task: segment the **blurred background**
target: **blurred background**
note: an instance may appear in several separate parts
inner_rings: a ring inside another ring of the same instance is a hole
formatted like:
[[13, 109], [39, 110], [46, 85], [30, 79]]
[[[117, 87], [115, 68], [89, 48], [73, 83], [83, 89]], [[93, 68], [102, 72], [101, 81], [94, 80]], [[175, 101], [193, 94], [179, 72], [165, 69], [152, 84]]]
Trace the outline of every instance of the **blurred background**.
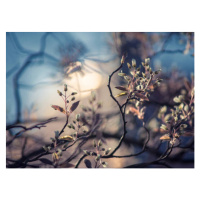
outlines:
[[[136, 59], [138, 67], [145, 58], [151, 58], [151, 66], [154, 70], [158, 69], [162, 69], [162, 77], [164, 81], [159, 89], [155, 91], [151, 98], [152, 105], [147, 105], [148, 107], [145, 119], [148, 123], [149, 129], [154, 130], [159, 126], [159, 122], [153, 117], [162, 105], [173, 106], [173, 99], [181, 90], [185, 89], [183, 80], [185, 77], [191, 82], [191, 74], [194, 74], [194, 33], [158, 32], [154, 33], [126, 32], [108, 33], [110, 32], [70, 32], [66, 33], [62, 32], [47, 33], [33, 32], [8, 32], [6, 36], [6, 124], [8, 126], [15, 124], [25, 125], [27, 127], [50, 118], [58, 117], [41, 129], [35, 129], [27, 131], [7, 146], [7, 158], [11, 160], [17, 160], [50, 142], [49, 138], [54, 136], [54, 130], [60, 130], [65, 122], [63, 114], [51, 108], [51, 104], [63, 106], [63, 100], [57, 95], [57, 90], [63, 91], [63, 84], [67, 84], [70, 92], [78, 92], [76, 98], [80, 100], [80, 104], [75, 114], [82, 112], [81, 105], [89, 105], [88, 99], [91, 97], [91, 91], [95, 92], [97, 96], [97, 102], [101, 102], [103, 106], [98, 112], [101, 119], [101, 126], [95, 133], [97, 138], [102, 138], [105, 146], [113, 148], [117, 145], [119, 137], [122, 133], [121, 129], [122, 125], [117, 105], [110, 97], [107, 85], [108, 83], [108, 77], [120, 64], [121, 57], [126, 51], [128, 55], [126, 62], [131, 62], [132, 58]], [[139, 151], [143, 143], [145, 131], [141, 126], [140, 121], [129, 115], [128, 133], [126, 139], [121, 148], [117, 151], [117, 155], [122, 155]], [[143, 161], [147, 161], [153, 159], [161, 153], [153, 148], [158, 142], [152, 130], [152, 139], [149, 145], [151, 151], [139, 157], [125, 158], [116, 158], [108, 159], [109, 167], [121, 167]], [[168, 161], [174, 167], [194, 167], [194, 146], [189, 151], [176, 150], [175, 154], [180, 156], [174, 158], [173, 155]], [[15, 128], [7, 130], [7, 142], [17, 133], [22, 129]], [[120, 81], [119, 77], [114, 76], [111, 84], [114, 95], [119, 92], [113, 87], [119, 85]], [[80, 156], [82, 152], [78, 152], [76, 156], [69, 161], [74, 164]], [[41, 167], [51, 167], [39, 161], [35, 163]], [[69, 159], [71, 151], [66, 152], [63, 159]], [[128, 73], [128, 68], [125, 64], [123, 71]], [[91, 148], [89, 141], [84, 148]], [[188, 136], [187, 141], [193, 138], [193, 134]], [[68, 134], [72, 130], [65, 129]], [[79, 166], [84, 167], [84, 162]], [[119, 100], [123, 104], [123, 98]]]

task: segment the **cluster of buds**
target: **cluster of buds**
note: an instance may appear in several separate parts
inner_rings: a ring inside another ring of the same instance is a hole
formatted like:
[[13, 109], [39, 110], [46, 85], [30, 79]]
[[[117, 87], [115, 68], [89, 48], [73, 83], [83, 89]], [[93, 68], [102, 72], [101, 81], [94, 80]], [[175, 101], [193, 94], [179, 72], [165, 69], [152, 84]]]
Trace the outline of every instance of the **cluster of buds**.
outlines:
[[133, 99], [132, 104], [127, 111], [126, 114], [132, 113], [133, 115], [137, 116], [139, 120], [143, 120], [144, 119], [144, 115], [146, 110], [146, 108], [147, 107], [143, 106], [143, 102], [137, 101], [138, 100], [134, 100]]
[[54, 166], [58, 165], [59, 162], [62, 156], [62, 150], [58, 148], [57, 151], [56, 149], [54, 153], [52, 153], [52, 159]]
[[136, 62], [134, 59], [132, 62], [132, 67], [128, 62], [127, 64], [131, 75], [126, 75], [128, 74], [121, 72], [117, 74], [122, 77], [126, 80], [127, 84], [124, 86], [117, 86], [116, 88], [125, 92], [122, 93], [117, 95], [116, 97], [127, 95], [129, 99], [134, 98], [142, 101], [144, 100], [148, 101], [149, 92], [154, 91], [154, 88], [160, 85], [162, 79], [157, 78], [156, 80], [155, 76], [162, 70], [153, 71], [149, 64], [150, 63], [150, 59], [145, 59], [145, 60], [144, 64], [142, 61], [142, 65], [144, 70], [142, 72], [141, 70], [141, 66], [137, 68], [136, 67]]
[[[73, 133], [73, 135], [68, 135], [60, 136], [63, 131], [59, 132], [60, 131], [55, 131], [55, 137], [53, 138], [49, 138], [52, 140], [52, 144], [48, 146], [45, 146], [43, 147], [46, 152], [50, 152], [52, 149], [52, 159], [55, 167], [57, 165], [62, 155], [62, 151], [58, 146], [64, 142], [64, 144], [63, 148], [65, 149], [67, 146], [69, 142], [71, 142], [75, 141], [76, 138], [77, 140], [77, 134], [79, 133], [76, 133], [76, 137]], [[68, 89], [66, 84], [64, 84], [64, 92], [62, 93], [61, 91], [57, 90], [58, 95], [63, 99], [65, 107], [64, 108], [56, 105], [52, 105], [51, 107], [56, 110], [57, 110], [66, 115], [67, 120], [66, 124], [68, 122], [70, 114], [78, 107], [79, 103], [79, 101], [73, 102], [75, 100], [75, 96], [77, 93], [78, 92], [73, 92], [67, 96], [66, 92], [67, 94]], [[80, 119], [80, 115], [76, 115], [76, 121], [74, 121], [75, 125]], [[74, 126], [73, 127], [75, 130]], [[79, 124], [78, 126], [80, 126]]]
[[95, 101], [97, 100], [96, 95], [94, 91], [91, 92], [91, 97], [89, 99], [89, 103], [91, 106], [92, 107], [86, 106], [82, 106], [82, 110], [85, 112], [89, 112], [87, 111], [91, 112], [95, 112], [94, 111], [101, 108], [102, 107], [102, 103], [100, 102]]
[[69, 124], [66, 126], [70, 129], [74, 130], [74, 132], [70, 135], [73, 139], [74, 140], [78, 139], [79, 136], [83, 136], [83, 135], [87, 134], [88, 130], [87, 131], [85, 125], [81, 120], [81, 115], [79, 114], [77, 114], [75, 120], [72, 121], [74, 122]]
[[[67, 90], [67, 86], [68, 85], [64, 84], [64, 93], [65, 93], [64, 95], [61, 91], [57, 90], [57, 92], [59, 95], [60, 96], [61, 96], [65, 104], [65, 108], [55, 105], [51, 105], [52, 108], [61, 112], [65, 114], [67, 118], [78, 106], [79, 104], [79, 101], [77, 101], [73, 103], [72, 102], [75, 100], [75, 96], [77, 93], [78, 92], [73, 92], [69, 95], [67, 96], [66, 94]], [[70, 106], [69, 106], [71, 103], [73, 104]]]
[[76, 114], [75, 120], [73, 120], [73, 123], [70, 123], [66, 126], [69, 128], [75, 131], [72, 134], [68, 135], [64, 135], [59, 137], [59, 131], [55, 131], [55, 138], [51, 138], [52, 140], [52, 142], [58, 141], [62, 141], [64, 142], [63, 149], [66, 149], [69, 143], [72, 142], [76, 141], [78, 138], [87, 133], [87, 130], [85, 130], [85, 124], [83, 124], [80, 120], [80, 114]]
[[[102, 161], [102, 157], [106, 155], [108, 155], [111, 150], [111, 148], [105, 149], [103, 146], [102, 148], [103, 144], [101, 140], [100, 139], [97, 143], [94, 139], [93, 142], [93, 147], [95, 148], [95, 152], [93, 151], [83, 150], [84, 154], [88, 156], [94, 156], [95, 168], [99, 168], [101, 166], [105, 168], [106, 166], [107, 168], [108, 163], [104, 161]], [[85, 161], [86, 167], [87, 165]], [[87, 162], [88, 164], [88, 159]]]
[[96, 120], [96, 124], [100, 119], [100, 115], [98, 111], [98, 110], [102, 108], [102, 106], [103, 106], [101, 102], [97, 102], [97, 100], [95, 92], [91, 92], [91, 97], [89, 99], [89, 104], [88, 106], [84, 105], [81, 106], [83, 113], [81, 115], [81, 120], [84, 124], [88, 125], [93, 123], [94, 120]]
[[190, 101], [187, 103], [184, 95], [181, 95], [174, 97], [174, 101], [176, 104], [173, 109], [172, 108], [168, 114], [167, 110], [167, 106], [163, 106], [160, 110], [158, 114], [158, 118], [160, 118], [162, 122], [162, 124], [160, 128], [162, 133], [164, 133], [164, 135], [159, 139], [163, 140], [167, 140], [170, 141], [170, 144], [174, 145], [178, 139], [178, 142], [181, 135], [182, 136], [187, 135], [188, 131], [187, 130], [188, 124], [190, 127], [194, 127], [192, 126], [194, 114], [194, 94], [193, 92], [190, 98]]
[[142, 62], [142, 68], [141, 66], [137, 68], [136, 66], [136, 62], [133, 58], [132, 62], [132, 66], [130, 63], [126, 63], [129, 69], [130, 74], [129, 75], [121, 71], [118, 75], [124, 78], [126, 82], [126, 86], [120, 86], [114, 87], [117, 89], [123, 91], [114, 97], [127, 96], [127, 101], [132, 101], [132, 106], [129, 107], [129, 111], [127, 112], [132, 112], [133, 114], [138, 116], [139, 120], [144, 118], [144, 113], [145, 109], [142, 105], [144, 101], [149, 101], [150, 92], [154, 91], [155, 88], [160, 85], [162, 79], [156, 78], [156, 74], [157, 76], [161, 70], [153, 71], [151, 67], [150, 66], [150, 59], [149, 58], [145, 59], [145, 62]]
[[53, 139], [52, 137], [50, 138], [52, 142], [52, 144], [47, 146], [43, 146], [44, 150], [47, 152], [52, 154], [52, 162], [54, 166], [57, 166], [62, 156], [62, 151], [59, 147], [58, 149], [59, 135], [59, 131], [55, 131], [55, 136]]

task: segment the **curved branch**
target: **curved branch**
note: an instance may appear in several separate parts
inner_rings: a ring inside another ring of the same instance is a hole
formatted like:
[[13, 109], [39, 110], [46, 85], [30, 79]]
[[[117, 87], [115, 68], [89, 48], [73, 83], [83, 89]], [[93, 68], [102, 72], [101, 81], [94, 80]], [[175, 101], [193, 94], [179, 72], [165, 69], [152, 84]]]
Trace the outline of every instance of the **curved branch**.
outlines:
[[6, 127], [6, 131], [7, 130], [14, 128], [22, 128], [24, 129], [15, 134], [13, 138], [5, 144], [7, 145], [7, 146], [11, 144], [14, 140], [15, 139], [21, 134], [27, 131], [34, 129], [39, 129], [43, 127], [47, 127], [45, 125], [48, 123], [52, 122], [52, 121], [57, 119], [57, 117], [53, 117], [55, 118], [51, 118], [45, 121], [38, 124], [36, 124], [27, 128], [27, 127], [20, 125], [11, 125]]
[[[126, 128], [126, 124], [127, 122], [125, 120], [125, 114], [126, 104], [125, 104], [121, 106], [120, 104], [113, 95], [110, 84], [111, 84], [111, 80], [113, 75], [122, 68], [123, 64], [121, 64], [120, 67], [119, 67], [114, 71], [113, 71], [109, 77], [108, 84], [108, 86], [107, 84], [110, 94], [111, 98], [116, 102], [119, 108], [121, 116], [122, 116], [123, 124], [123, 130], [124, 130], [123, 134], [120, 139], [118, 144], [115, 149], [111, 152], [109, 156], [111, 156], [118, 150], [121, 145], [124, 138], [127, 132]], [[123, 112], [123, 108], [124, 106], [124, 110]]]
[[78, 167], [81, 162], [87, 155], [84, 154], [78, 161], [76, 165], [75, 164], [75, 168], [79, 168]]
[[22, 75], [27, 68], [33, 60], [34, 59], [40, 57], [46, 56], [48, 58], [53, 60], [57, 62], [58, 60], [52, 56], [47, 53], [44, 52], [46, 45], [46, 40], [49, 33], [45, 33], [42, 37], [40, 43], [40, 48], [39, 52], [37, 52], [30, 54], [27, 58], [24, 63], [15, 75], [13, 79], [14, 93], [16, 104], [16, 123], [19, 123], [21, 119], [21, 105], [20, 90], [19, 92], [20, 87], [19, 80]]
[[[119, 158], [132, 157], [137, 156], [145, 152], [147, 147], [147, 145], [150, 139], [150, 133], [148, 129], [146, 127], [144, 123], [143, 122], [143, 127], [144, 127], [147, 133], [147, 137], [142, 149], [140, 152], [134, 154], [124, 155], [119, 156], [115, 155], [112, 155], [113, 158]], [[110, 155], [106, 157], [101, 157], [104, 158], [109, 158]]]

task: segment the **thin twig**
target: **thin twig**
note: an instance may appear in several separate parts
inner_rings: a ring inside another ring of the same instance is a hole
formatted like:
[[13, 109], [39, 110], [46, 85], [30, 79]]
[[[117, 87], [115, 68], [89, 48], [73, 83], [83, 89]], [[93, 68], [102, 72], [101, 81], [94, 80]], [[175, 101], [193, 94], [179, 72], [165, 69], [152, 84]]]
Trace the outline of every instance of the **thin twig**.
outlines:
[[[115, 149], [111, 152], [109, 156], [111, 156], [118, 150], [121, 145], [124, 138], [127, 132], [126, 128], [126, 124], [127, 122], [125, 120], [125, 114], [126, 104], [125, 104], [121, 106], [120, 104], [113, 95], [112, 91], [111, 86], [110, 87], [112, 77], [116, 72], [122, 68], [123, 64], [121, 64], [119, 68], [118, 68], [114, 71], [113, 71], [109, 77], [108, 84], [108, 86], [107, 84], [110, 94], [111, 98], [116, 102], [119, 108], [121, 116], [122, 116], [123, 124], [123, 130], [124, 130], [123, 134], [120, 139], [118, 144]], [[124, 106], [124, 111], [123, 109]]]

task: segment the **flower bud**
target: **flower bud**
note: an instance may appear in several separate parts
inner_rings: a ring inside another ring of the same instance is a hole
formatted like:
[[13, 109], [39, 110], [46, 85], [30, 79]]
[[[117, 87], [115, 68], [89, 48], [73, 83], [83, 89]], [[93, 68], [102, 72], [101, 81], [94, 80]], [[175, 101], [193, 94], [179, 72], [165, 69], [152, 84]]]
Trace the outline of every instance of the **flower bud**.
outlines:
[[158, 72], [161, 72], [161, 69], [160, 69], [156, 71], [155, 72], [156, 75], [160, 73]]
[[131, 66], [128, 62], [127, 65], [130, 70], [131, 68]]
[[98, 147], [102, 146], [102, 141], [100, 139], [98, 142]]
[[134, 59], [132, 59], [132, 65], [135, 69], [136, 65], [136, 60]]
[[182, 124], [181, 123], [180, 128], [186, 129], [184, 128], [187, 128], [187, 124]]
[[105, 153], [105, 155], [108, 155], [111, 150], [111, 148], [108, 148]]
[[97, 154], [97, 157], [94, 159], [97, 161], [99, 161], [101, 156], [100, 154]]
[[189, 106], [187, 105], [185, 105], [184, 109], [187, 114], [189, 110]]
[[58, 89], [57, 92], [61, 97], [62, 95], [62, 91], [61, 93]]
[[95, 92], [93, 92], [91, 93], [92, 99], [92, 101], [95, 101], [96, 100], [96, 96]]
[[76, 92], [72, 92], [71, 95], [76, 95], [78, 93]]
[[64, 84], [64, 91], [67, 91], [67, 84]]
[[97, 107], [97, 108], [101, 108], [102, 107], [102, 103], [100, 102], [98, 102]]
[[164, 130], [168, 130], [167, 126], [163, 124], [162, 124], [160, 128]]
[[149, 64], [150, 62], [150, 58], [146, 58], [145, 60], [145, 64]]
[[167, 106], [163, 106], [160, 110], [160, 113], [165, 113], [167, 110]]
[[84, 154], [86, 155], [90, 155], [90, 152], [87, 150], [83, 150]]
[[121, 59], [121, 63], [122, 65], [125, 61], [125, 55], [123, 55]]
[[80, 119], [80, 114], [77, 114], [76, 116], [76, 120], [79, 121]]
[[96, 147], [96, 143], [94, 139], [93, 142], [93, 146]]
[[75, 97], [73, 97], [72, 96], [71, 101], [74, 101], [75, 99]]
[[108, 163], [106, 162], [102, 162], [102, 165], [104, 168], [107, 167]]

